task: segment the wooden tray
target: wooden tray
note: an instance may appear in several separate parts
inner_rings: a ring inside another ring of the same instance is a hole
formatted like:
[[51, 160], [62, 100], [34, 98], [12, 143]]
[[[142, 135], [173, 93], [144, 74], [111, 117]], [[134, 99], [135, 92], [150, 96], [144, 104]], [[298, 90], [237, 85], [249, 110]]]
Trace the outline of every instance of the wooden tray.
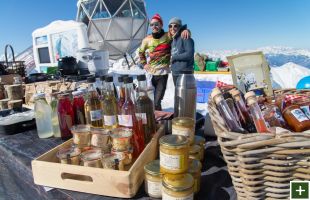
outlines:
[[123, 198], [132, 198], [137, 192], [144, 179], [144, 165], [153, 160], [155, 160], [158, 154], [158, 141], [161, 136], [164, 135], [164, 127], [161, 125], [154, 137], [128, 171], [121, 171], [88, 167], [64, 164], [60, 164], [56, 156], [56, 154], [60, 148], [68, 147], [72, 144], [72, 139], [58, 146], [32, 161], [32, 169], [35, 184], [51, 187], [65, 189], [82, 192], [101, 195]]

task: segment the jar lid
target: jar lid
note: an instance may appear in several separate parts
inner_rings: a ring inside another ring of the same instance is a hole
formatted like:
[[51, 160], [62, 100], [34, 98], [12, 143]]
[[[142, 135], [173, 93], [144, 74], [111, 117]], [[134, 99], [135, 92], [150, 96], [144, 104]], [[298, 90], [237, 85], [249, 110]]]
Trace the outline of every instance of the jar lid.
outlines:
[[200, 148], [202, 148], [198, 145], [192, 145], [191, 147], [190, 145], [189, 153], [191, 154], [195, 154], [200, 152]]
[[145, 172], [151, 175], [157, 176], [161, 175], [160, 170], [160, 164], [159, 160], [155, 160], [148, 163], [148, 164], [144, 166], [144, 168]]
[[90, 131], [90, 126], [88, 125], [75, 125], [71, 127], [72, 134], [73, 133], [78, 134], [89, 133]]
[[195, 159], [190, 159], [189, 168], [188, 172], [191, 173], [195, 173], [201, 170], [202, 166], [201, 162], [199, 160]]
[[172, 123], [173, 125], [182, 126], [187, 126], [185, 127], [191, 126], [195, 126], [195, 122], [193, 118], [185, 117], [179, 117], [172, 119]]
[[69, 158], [77, 156], [81, 154], [81, 150], [77, 148], [63, 148], [65, 149], [61, 149], [58, 151], [56, 156], [60, 159], [67, 159], [69, 156]]
[[132, 130], [127, 128], [114, 128], [116, 129], [112, 129], [112, 132], [111, 137], [114, 138], [127, 138], [132, 136]]
[[206, 141], [205, 138], [197, 135], [195, 135], [194, 140], [194, 144], [203, 145], [207, 142]]
[[98, 149], [99, 150], [95, 149], [97, 150], [90, 150], [86, 151], [81, 154], [81, 159], [84, 161], [91, 161], [101, 159], [102, 155], [102, 151]]
[[163, 186], [173, 191], [175, 191], [177, 192], [186, 190], [192, 188], [194, 184], [194, 181], [193, 176], [187, 173], [185, 174], [174, 175], [170, 174], [165, 174], [163, 177], [163, 183], [162, 181]]
[[187, 137], [180, 135], [164, 135], [166, 136], [162, 136], [159, 141], [160, 145], [165, 145], [163, 146], [178, 148], [176, 147], [181, 147], [185, 146], [189, 144], [189, 142], [187, 138]]

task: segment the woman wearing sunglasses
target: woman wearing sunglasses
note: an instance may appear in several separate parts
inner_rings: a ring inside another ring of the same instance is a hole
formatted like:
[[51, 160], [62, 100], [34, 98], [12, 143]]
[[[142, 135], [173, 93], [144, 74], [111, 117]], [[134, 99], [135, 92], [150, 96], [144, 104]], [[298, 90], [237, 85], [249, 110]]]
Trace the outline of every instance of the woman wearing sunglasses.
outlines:
[[[170, 70], [171, 47], [172, 39], [173, 39], [170, 33], [163, 30], [163, 22], [161, 16], [157, 14], [152, 17], [150, 24], [150, 27], [152, 31], [152, 34], [148, 35], [142, 42], [141, 46], [139, 50], [140, 62], [143, 67], [148, 73], [152, 75], [152, 84], [155, 89], [154, 98], [155, 110], [162, 110], [161, 103], [165, 93], [168, 77]], [[189, 31], [184, 29], [183, 33], [181, 37], [188, 38], [190, 34]], [[147, 62], [146, 52], [148, 52], [149, 58], [149, 62]]]
[[184, 71], [190, 72], [193, 73], [194, 57], [194, 43], [193, 39], [189, 38], [190, 39], [184, 39], [180, 36], [182, 31], [184, 30], [184, 27], [182, 27], [182, 21], [178, 18], [172, 18], [169, 22], [169, 31], [171, 34], [173, 38], [171, 54], [171, 67], [173, 78], [174, 83], [176, 86], [176, 82], [180, 74], [185, 72]]

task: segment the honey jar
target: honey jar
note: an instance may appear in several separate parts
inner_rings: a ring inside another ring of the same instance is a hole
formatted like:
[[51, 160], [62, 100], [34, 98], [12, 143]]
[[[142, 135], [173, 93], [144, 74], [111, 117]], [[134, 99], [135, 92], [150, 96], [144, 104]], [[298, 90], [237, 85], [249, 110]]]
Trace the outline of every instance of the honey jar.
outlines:
[[150, 197], [155, 198], [161, 198], [162, 196], [162, 175], [160, 172], [160, 167], [159, 160], [154, 160], [149, 163], [144, 167], [145, 175], [145, 190]]
[[165, 174], [163, 177], [162, 186], [162, 199], [165, 200], [193, 200], [194, 192], [194, 179], [191, 174], [186, 173], [185, 174], [173, 175], [169, 174]]
[[111, 144], [110, 131], [106, 129], [102, 128], [92, 127], [90, 131], [91, 131], [91, 136], [92, 134], [91, 141], [91, 146], [94, 147], [101, 148], [104, 153], [109, 153], [111, 150]]
[[80, 161], [80, 157], [79, 157], [81, 153], [81, 150], [77, 148], [66, 148], [64, 149], [60, 149], [57, 154], [57, 158], [58, 157], [61, 164], [68, 164], [75, 165], [79, 165]]
[[190, 163], [188, 173], [192, 175], [194, 179], [194, 193], [198, 193], [200, 189], [201, 175], [201, 170], [202, 166], [199, 160], [195, 159], [190, 159]]
[[172, 134], [175, 135], [181, 135], [187, 137], [189, 141], [189, 142], [191, 146], [194, 142], [195, 130], [195, 123], [194, 119], [186, 117], [177, 117], [179, 118], [174, 118], [172, 121]]
[[81, 154], [81, 161], [83, 166], [89, 167], [102, 168], [102, 161], [101, 163], [102, 154], [101, 150], [97, 149], [96, 150], [92, 150], [86, 151]]
[[112, 148], [116, 151], [125, 151], [132, 148], [131, 141], [132, 134], [132, 130], [131, 129], [123, 128], [116, 128], [112, 130], [111, 139], [112, 137]]
[[104, 169], [110, 169], [119, 170], [123, 171], [124, 170], [124, 166], [123, 159], [125, 158], [123, 158], [118, 155], [110, 153], [111, 154], [104, 154], [102, 157], [101, 162], [102, 160], [102, 165]]
[[163, 174], [167, 173], [172, 174], [179, 174], [187, 172], [188, 168], [189, 151], [189, 147], [188, 140], [185, 136], [177, 135], [168, 135], [161, 137], [159, 141], [160, 145], [160, 170]]
[[205, 138], [197, 135], [195, 135], [194, 139], [194, 143], [195, 145], [199, 145], [201, 147], [200, 151], [201, 149], [201, 156], [203, 161], [204, 157], [205, 147], [206, 142]]
[[192, 159], [202, 160], [201, 149], [202, 148], [198, 145], [192, 145], [194, 146], [190, 146], [189, 153], [189, 158]]
[[90, 131], [90, 127], [87, 125], [74, 125], [76, 126], [72, 126], [71, 131], [73, 135], [73, 143], [77, 145], [78, 148], [86, 147], [90, 146], [91, 136]]

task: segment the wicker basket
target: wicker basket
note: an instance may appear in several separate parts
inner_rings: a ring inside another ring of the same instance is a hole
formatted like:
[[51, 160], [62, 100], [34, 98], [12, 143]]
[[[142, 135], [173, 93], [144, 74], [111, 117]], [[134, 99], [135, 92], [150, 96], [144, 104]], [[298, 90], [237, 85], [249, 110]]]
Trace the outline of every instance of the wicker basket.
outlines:
[[[310, 180], [310, 133], [292, 133], [286, 132], [279, 134], [263, 133], [241, 134], [228, 131], [223, 119], [218, 112], [214, 103], [209, 99], [208, 109], [224, 158], [227, 164], [229, 173], [231, 176], [234, 187], [237, 193], [238, 199], [244, 199], [248, 200], [255, 199], [289, 199], [290, 193], [290, 181], [299, 180]], [[278, 93], [283, 95], [283, 92]]]

